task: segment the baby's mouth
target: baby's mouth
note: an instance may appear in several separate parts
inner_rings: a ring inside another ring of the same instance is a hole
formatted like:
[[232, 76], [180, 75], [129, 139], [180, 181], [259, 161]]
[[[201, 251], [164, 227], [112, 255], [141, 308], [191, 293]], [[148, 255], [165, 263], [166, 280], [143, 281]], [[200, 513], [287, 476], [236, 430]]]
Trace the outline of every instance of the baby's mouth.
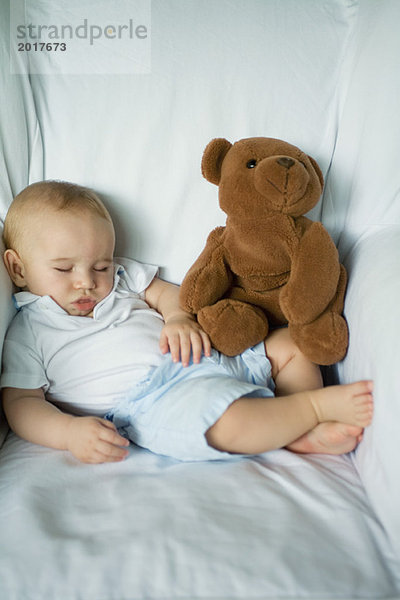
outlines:
[[72, 303], [79, 311], [92, 311], [95, 306], [97, 302], [93, 298], [89, 297], [82, 297]]

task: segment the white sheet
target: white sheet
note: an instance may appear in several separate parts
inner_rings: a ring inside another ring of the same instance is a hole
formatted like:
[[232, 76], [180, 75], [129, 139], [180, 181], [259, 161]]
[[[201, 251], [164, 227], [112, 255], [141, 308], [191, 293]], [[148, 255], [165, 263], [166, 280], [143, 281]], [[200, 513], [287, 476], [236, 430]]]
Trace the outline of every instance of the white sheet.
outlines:
[[375, 226], [360, 239], [346, 259], [346, 263], [352, 274], [347, 293], [345, 311], [350, 327], [350, 343], [347, 357], [339, 366], [339, 374], [342, 381], [352, 381], [359, 378], [372, 378], [374, 382], [375, 413], [372, 427], [366, 430], [365, 441], [354, 454], [354, 461], [371, 502], [390, 536], [395, 552], [400, 556], [400, 476], [399, 447], [400, 399], [399, 387], [400, 321], [399, 317], [400, 275], [399, 261], [400, 251], [400, 225]]
[[80, 464], [65, 453], [48, 450], [25, 443], [11, 436], [0, 454], [1, 539], [0, 568], [0, 597], [9, 600], [66, 600], [80, 598], [87, 600], [130, 600], [140, 598], [236, 599], [265, 598], [383, 598], [395, 594], [392, 557], [383, 531], [373, 514], [349, 459], [340, 457], [298, 456], [283, 450], [253, 458], [213, 463], [180, 463], [134, 447], [123, 464], [92, 466]]

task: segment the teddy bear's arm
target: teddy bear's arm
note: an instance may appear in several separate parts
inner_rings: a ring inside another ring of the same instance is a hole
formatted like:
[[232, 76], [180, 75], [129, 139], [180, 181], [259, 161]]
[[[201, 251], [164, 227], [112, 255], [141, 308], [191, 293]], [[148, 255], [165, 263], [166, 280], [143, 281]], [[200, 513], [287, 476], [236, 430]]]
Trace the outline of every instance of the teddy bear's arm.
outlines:
[[280, 294], [280, 306], [289, 322], [302, 324], [311, 322], [324, 311], [335, 295], [339, 281], [340, 267], [337, 250], [329, 234], [321, 223], [314, 222], [307, 230], [300, 240], [298, 248], [292, 260], [291, 274], [287, 284]]
[[225, 259], [225, 253], [222, 239], [225, 227], [216, 227], [209, 235], [204, 249], [198, 258], [189, 270], [182, 283], [180, 291], [180, 304], [183, 309], [193, 314], [197, 314], [201, 308], [214, 303], [221, 298], [230, 287], [232, 279], [232, 275]]

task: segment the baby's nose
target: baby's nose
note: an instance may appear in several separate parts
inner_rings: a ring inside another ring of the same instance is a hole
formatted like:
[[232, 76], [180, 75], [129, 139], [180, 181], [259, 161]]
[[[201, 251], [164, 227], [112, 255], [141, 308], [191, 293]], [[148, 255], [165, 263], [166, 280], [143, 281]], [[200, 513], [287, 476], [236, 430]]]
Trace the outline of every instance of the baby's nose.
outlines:
[[95, 286], [95, 282], [93, 277], [88, 273], [87, 274], [83, 274], [79, 277], [77, 277], [74, 283], [75, 290], [76, 289], [93, 289]]

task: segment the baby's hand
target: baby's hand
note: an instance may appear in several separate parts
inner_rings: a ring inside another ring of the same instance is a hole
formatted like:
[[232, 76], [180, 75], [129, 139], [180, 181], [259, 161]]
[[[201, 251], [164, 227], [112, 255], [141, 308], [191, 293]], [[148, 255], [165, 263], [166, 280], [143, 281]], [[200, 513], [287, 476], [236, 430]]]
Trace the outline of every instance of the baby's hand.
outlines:
[[211, 352], [211, 344], [208, 336], [201, 328], [195, 319], [189, 314], [180, 314], [170, 318], [163, 328], [160, 338], [160, 348], [162, 353], [165, 354], [170, 350], [173, 362], [181, 361], [183, 366], [188, 366], [191, 353], [193, 354], [193, 363], [199, 363], [203, 352], [205, 356], [209, 356]]
[[67, 446], [69, 451], [82, 462], [89, 463], [117, 462], [122, 460], [127, 456], [128, 452], [125, 448], [129, 445], [129, 441], [118, 434], [114, 424], [102, 418], [89, 416], [87, 417], [72, 417], [67, 429]]

